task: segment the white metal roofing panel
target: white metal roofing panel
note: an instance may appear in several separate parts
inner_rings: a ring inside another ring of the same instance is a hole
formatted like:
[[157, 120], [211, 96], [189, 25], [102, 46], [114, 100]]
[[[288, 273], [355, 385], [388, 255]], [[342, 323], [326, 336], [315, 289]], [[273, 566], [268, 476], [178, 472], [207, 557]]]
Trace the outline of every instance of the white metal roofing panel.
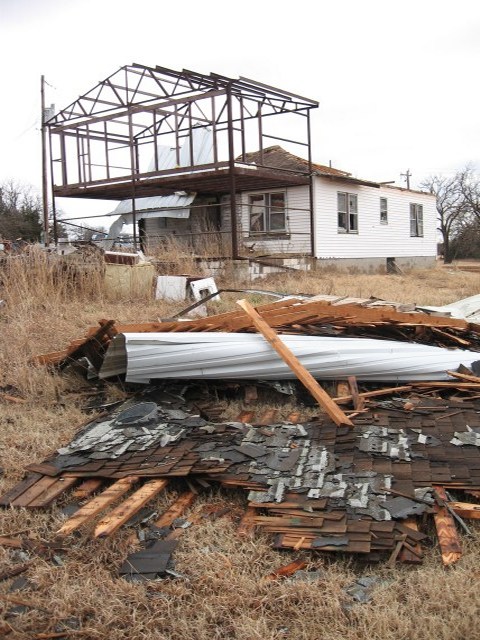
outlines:
[[[173, 194], [165, 196], [153, 196], [135, 199], [137, 221], [142, 218], [155, 217], [188, 218], [190, 213], [189, 207], [196, 196], [195, 192], [187, 194]], [[127, 199], [120, 202], [115, 209], [114, 213], [125, 217], [127, 224], [132, 222], [130, 218], [133, 218], [132, 209], [132, 199]]]
[[460, 319], [464, 319], [470, 322], [480, 322], [480, 295], [473, 295], [475, 296], [468, 297], [444, 306], [418, 306], [417, 308], [423, 311], [430, 311], [438, 314]]
[[[209, 379], [264, 379], [269, 380], [294, 379], [295, 375], [263, 337], [253, 334], [209, 333], [142, 333], [120, 334], [115, 337], [107, 352], [100, 374], [102, 378], [126, 373], [126, 381], [148, 383], [151, 379], [172, 378]], [[281, 339], [292, 351], [312, 375], [319, 379], [340, 379], [354, 375], [361, 381], [396, 381], [449, 380], [447, 370], [456, 370], [461, 363], [467, 366], [480, 358], [480, 354], [468, 351], [446, 349], [433, 346], [372, 339], [280, 335]]]

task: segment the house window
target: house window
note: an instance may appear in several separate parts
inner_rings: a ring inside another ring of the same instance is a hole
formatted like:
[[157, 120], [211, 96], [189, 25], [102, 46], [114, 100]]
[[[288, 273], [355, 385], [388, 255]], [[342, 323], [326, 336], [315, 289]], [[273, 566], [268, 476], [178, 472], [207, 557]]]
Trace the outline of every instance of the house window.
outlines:
[[354, 194], [343, 192], [338, 192], [337, 195], [338, 223], [338, 232], [343, 233], [358, 233], [358, 198], [356, 194]]
[[249, 196], [250, 233], [285, 233], [286, 229], [285, 200], [285, 193], [281, 192], [276, 192], [272, 193], [254, 194]]
[[410, 203], [410, 237], [423, 237], [423, 205], [418, 204], [414, 203]]
[[387, 198], [381, 197], [380, 200], [380, 223], [385, 224], [389, 223], [388, 222], [388, 203]]

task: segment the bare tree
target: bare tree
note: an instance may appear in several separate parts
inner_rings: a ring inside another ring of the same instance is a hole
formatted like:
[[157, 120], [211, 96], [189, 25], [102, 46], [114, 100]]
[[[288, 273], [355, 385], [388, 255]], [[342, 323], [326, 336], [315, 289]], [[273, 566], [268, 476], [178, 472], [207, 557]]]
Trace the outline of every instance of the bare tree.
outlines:
[[457, 174], [459, 183], [459, 186], [465, 202], [465, 204], [471, 217], [476, 219], [480, 218], [480, 178], [478, 175], [477, 176], [470, 165]]
[[444, 263], [451, 263], [454, 257], [452, 250], [452, 238], [463, 230], [476, 218], [480, 217], [480, 183], [471, 166], [467, 166], [450, 178], [439, 175], [432, 176], [423, 181], [420, 186], [436, 196], [436, 203], [439, 224], [438, 229], [442, 235], [444, 250]]

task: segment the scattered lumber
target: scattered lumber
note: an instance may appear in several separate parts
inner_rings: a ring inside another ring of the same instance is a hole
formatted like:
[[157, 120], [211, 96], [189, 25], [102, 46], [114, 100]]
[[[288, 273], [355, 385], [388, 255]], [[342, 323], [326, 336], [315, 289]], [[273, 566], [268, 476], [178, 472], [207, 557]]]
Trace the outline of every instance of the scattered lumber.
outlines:
[[66, 521], [62, 527], [57, 532], [58, 535], [68, 535], [86, 523], [92, 520], [95, 516], [130, 490], [132, 486], [140, 479], [136, 476], [122, 478], [109, 487], [98, 496], [88, 502]]
[[462, 549], [456, 528], [454, 519], [446, 507], [447, 497], [444, 488], [436, 485], [434, 488], [437, 494], [437, 503], [434, 507], [434, 520], [441, 552], [442, 561], [445, 566], [449, 566], [459, 560], [462, 555]]
[[353, 427], [353, 423], [351, 421], [332, 400], [311, 374], [305, 369], [298, 359], [278, 337], [276, 333], [245, 299], [237, 302], [237, 303], [246, 313], [251, 319], [255, 327], [265, 338], [278, 353], [321, 406], [337, 425]]

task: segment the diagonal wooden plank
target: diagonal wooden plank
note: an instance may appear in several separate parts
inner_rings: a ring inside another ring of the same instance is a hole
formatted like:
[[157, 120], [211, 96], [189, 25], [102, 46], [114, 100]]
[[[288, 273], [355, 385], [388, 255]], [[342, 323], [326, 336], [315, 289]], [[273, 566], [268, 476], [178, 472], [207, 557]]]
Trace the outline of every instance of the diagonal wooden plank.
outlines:
[[101, 511], [114, 502], [131, 489], [132, 485], [140, 479], [136, 476], [130, 476], [121, 479], [114, 483], [99, 495], [94, 498], [81, 507], [74, 515], [70, 517], [58, 531], [57, 535], [67, 535], [92, 519]]
[[255, 327], [264, 337], [286, 363], [320, 405], [337, 425], [353, 427], [353, 423], [338, 406], [304, 366], [300, 362], [298, 359], [282, 341], [277, 334], [259, 315], [247, 300], [241, 300], [236, 303], [247, 313]]
[[97, 491], [102, 486], [104, 482], [104, 478], [89, 478], [81, 483], [75, 490], [73, 493], [73, 497], [80, 500], [84, 499], [88, 497]]
[[51, 485], [43, 492], [31, 501], [28, 505], [29, 508], [38, 507], [46, 507], [62, 494], [78, 482], [77, 478], [69, 477], [71, 478], [60, 477], [55, 479], [55, 483]]
[[168, 483], [168, 479], [161, 478], [157, 478], [147, 482], [111, 512], [105, 516], [97, 526], [94, 533], [94, 537], [106, 537], [112, 534], [121, 526], [126, 522], [148, 502], [165, 488]]
[[480, 504], [473, 503], [457, 502], [449, 502], [449, 505], [457, 515], [465, 519], [473, 519], [480, 520]]
[[29, 473], [23, 480], [12, 487], [7, 493], [3, 494], [0, 498], [0, 506], [8, 506], [28, 489], [37, 483], [42, 477], [42, 475], [38, 473]]
[[174, 502], [155, 522], [155, 526], [160, 528], [171, 526], [174, 521], [181, 516], [187, 508], [193, 504], [198, 495], [192, 491], [186, 491], [179, 496]]
[[29, 488], [16, 499], [11, 501], [11, 506], [20, 507], [25, 507], [29, 505], [32, 500], [36, 498], [44, 492], [51, 486], [57, 482], [57, 478], [53, 477], [43, 476], [32, 486]]
[[462, 550], [461, 545], [455, 525], [455, 521], [444, 504], [447, 498], [443, 487], [439, 486], [434, 486], [435, 491], [440, 500], [440, 504], [434, 504], [434, 520], [442, 557], [442, 561], [445, 566], [449, 566], [459, 560], [462, 555]]

